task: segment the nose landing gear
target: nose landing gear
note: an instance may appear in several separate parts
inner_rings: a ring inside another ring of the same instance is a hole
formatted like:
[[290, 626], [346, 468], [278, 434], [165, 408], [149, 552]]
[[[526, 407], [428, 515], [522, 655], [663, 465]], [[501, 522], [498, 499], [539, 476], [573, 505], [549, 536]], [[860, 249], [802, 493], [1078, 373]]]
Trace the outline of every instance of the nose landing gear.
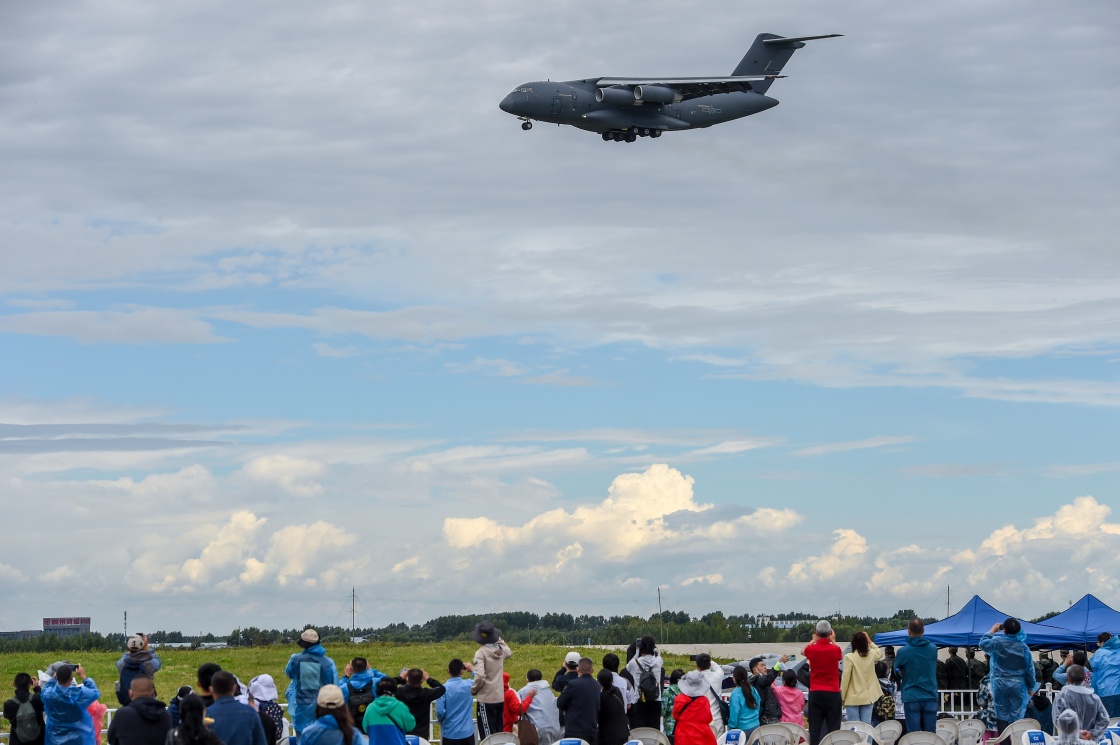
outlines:
[[533, 125], [531, 121], [526, 120], [521, 124], [521, 128], [526, 131], [531, 130]]

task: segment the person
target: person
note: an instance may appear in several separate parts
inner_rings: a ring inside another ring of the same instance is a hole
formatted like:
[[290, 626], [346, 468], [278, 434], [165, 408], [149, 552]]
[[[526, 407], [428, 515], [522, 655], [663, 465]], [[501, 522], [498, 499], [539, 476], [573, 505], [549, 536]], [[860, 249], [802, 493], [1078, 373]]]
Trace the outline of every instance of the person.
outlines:
[[328, 684], [321, 687], [317, 695], [314, 721], [302, 733], [299, 741], [300, 745], [367, 745], [367, 738], [354, 724], [351, 714], [341, 688], [336, 685]]
[[[1002, 733], [1006, 727], [1024, 716], [1030, 698], [1037, 689], [1034, 666], [1020, 623], [1016, 618], [1008, 618], [1002, 623], [995, 623], [991, 630], [981, 638], [979, 646], [988, 655], [991, 667], [990, 681], [998, 731]], [[1005, 633], [996, 637], [996, 632], [1001, 630]]]
[[755, 657], [750, 660], [747, 668], [751, 678], [751, 682], [759, 696], [761, 704], [760, 711], [760, 724], [769, 724], [781, 722], [782, 716], [781, 706], [775, 691], [775, 683], [781, 673], [781, 665], [790, 659], [789, 655], [784, 655], [768, 670], [763, 657]]
[[488, 620], [483, 620], [476, 625], [472, 633], [472, 638], [479, 646], [474, 657], [472, 671], [474, 675], [471, 691], [478, 702], [478, 730], [480, 739], [484, 739], [490, 735], [502, 731], [504, 692], [502, 675], [504, 660], [512, 656], [512, 651], [501, 638], [499, 630]]
[[521, 700], [516, 691], [511, 688], [509, 684], [510, 676], [508, 672], [503, 671], [502, 675], [503, 679], [503, 732], [513, 733], [513, 726], [518, 720], [522, 713], [522, 709]]
[[728, 729], [738, 729], [744, 732], [745, 737], [749, 742], [750, 734], [760, 725], [761, 699], [757, 690], [750, 682], [750, 675], [746, 667], [738, 665], [733, 668], [732, 676], [735, 686], [730, 698], [730, 716], [728, 724]]
[[872, 705], [872, 726], [876, 726], [889, 718], [889, 711], [893, 703], [896, 719], [898, 714], [897, 686], [893, 681], [888, 665], [884, 659], [875, 663], [875, 672], [879, 687], [880, 699], [889, 696], [892, 703], [887, 703], [884, 698], [884, 706], [877, 705], [879, 701]]
[[259, 713], [247, 705], [235, 700], [234, 696], [237, 688], [237, 681], [232, 673], [223, 670], [213, 674], [210, 687], [215, 701], [206, 708], [206, 716], [214, 721], [209, 728], [227, 745], [272, 745], [267, 739]]
[[43, 745], [45, 734], [45, 726], [42, 700], [38, 692], [32, 689], [34, 680], [29, 673], [21, 672], [14, 677], [14, 696], [5, 702], [3, 708], [3, 715], [10, 723], [9, 745]]
[[566, 654], [564, 664], [553, 677], [552, 687], [557, 693], [561, 693], [565, 685], [578, 677], [577, 667], [581, 655], [575, 651], [571, 651]]
[[636, 683], [634, 700], [631, 706], [631, 721], [633, 727], [649, 727], [657, 729], [660, 723], [662, 704], [662, 696], [663, 664], [657, 649], [654, 636], [646, 635], [637, 640], [636, 654], [627, 662], [626, 668]]
[[1120, 636], [1114, 636], [1104, 631], [1098, 637], [1098, 650], [1092, 655], [1093, 683], [1096, 692], [1101, 698], [1108, 712], [1110, 717], [1120, 717]]
[[386, 677], [378, 681], [375, 700], [367, 707], [363, 723], [368, 736], [369, 745], [406, 745], [405, 733], [413, 729], [416, 725], [415, 719], [405, 704], [396, 698], [397, 683], [394, 678]]
[[679, 683], [680, 692], [675, 698], [673, 706], [673, 717], [675, 724], [673, 729], [674, 745], [715, 745], [717, 738], [711, 726], [712, 712], [707, 700], [710, 683], [699, 670], [693, 670], [680, 678]]
[[623, 745], [629, 740], [629, 728], [626, 709], [625, 695], [616, 685], [615, 673], [608, 669], [604, 668], [597, 674], [597, 680], [600, 687], [600, 703], [598, 727], [598, 745]]
[[696, 669], [702, 677], [708, 684], [708, 689], [705, 695], [708, 699], [711, 716], [710, 726], [717, 740], [726, 728], [726, 723], [723, 719], [722, 711], [720, 705], [724, 674], [721, 668], [713, 663], [709, 654], [702, 653], [696, 656]]
[[356, 726], [364, 732], [362, 723], [366, 708], [374, 700], [377, 682], [386, 676], [382, 672], [369, 666], [368, 661], [363, 657], [355, 657], [346, 666], [339, 684]]
[[82, 665], [75, 667], [66, 662], [52, 665], [53, 671], [47, 670], [54, 675], [43, 684], [40, 695], [43, 705], [46, 727], [44, 745], [96, 745], [101, 733], [94, 729], [94, 723], [88, 711], [89, 706], [100, 699], [100, 694], [94, 680], [86, 676]]
[[471, 683], [461, 677], [465, 667], [461, 659], [455, 658], [450, 661], [447, 668], [449, 677], [444, 686], [445, 694], [436, 701], [436, 713], [441, 729], [441, 745], [475, 745], [475, 727], [473, 719], [473, 698], [470, 691]]
[[661, 713], [663, 724], [662, 729], [671, 742], [673, 741], [673, 736], [675, 721], [673, 717], [673, 708], [675, 699], [680, 693], [679, 681], [684, 676], [684, 671], [678, 668], [673, 670], [669, 677], [669, 686], [662, 692]]
[[1086, 740], [1081, 724], [1075, 711], [1067, 709], [1059, 713], [1055, 721], [1055, 726], [1057, 733], [1057, 745], [1095, 745], [1095, 741]]
[[526, 675], [527, 684], [518, 691], [524, 713], [534, 725], [538, 734], [538, 745], [551, 745], [561, 738], [561, 733], [556, 698], [551, 691], [540, 670], [531, 668]]
[[815, 639], [804, 648], [803, 652], [810, 665], [810, 679], [808, 703], [808, 716], [810, 745], [818, 745], [824, 734], [839, 730], [841, 723], [842, 703], [839, 665], [844, 654], [835, 641], [835, 633], [829, 621], [821, 619], [817, 624], [814, 633]]
[[1048, 684], [1054, 687], [1055, 681], [1053, 676], [1059, 664], [1053, 660], [1049, 651], [1039, 651], [1037, 661], [1035, 665], [1036, 669], [1036, 678], [1041, 688]]
[[189, 693], [182, 697], [180, 704], [180, 722], [168, 732], [166, 745], [225, 745], [218, 736], [205, 725], [205, 704], [202, 698], [194, 693]]
[[1067, 671], [1069, 667], [1076, 664], [1082, 666], [1085, 670], [1085, 680], [1084, 685], [1088, 686], [1092, 686], [1092, 671], [1088, 669], [1088, 656], [1086, 652], [1082, 650], [1077, 650], [1072, 652], [1068, 652], [1063, 658], [1063, 662], [1055, 671], [1053, 675], [1055, 681], [1059, 687], [1067, 684]]
[[582, 657], [577, 664], [578, 677], [566, 684], [557, 701], [557, 707], [564, 719], [564, 738], [580, 738], [592, 745], [598, 745], [599, 714], [601, 705], [600, 685], [593, 676], [593, 663], [590, 658]]
[[[431, 717], [431, 704], [445, 694], [445, 688], [439, 681], [433, 678], [424, 670], [417, 668], [410, 668], [405, 675], [405, 683], [397, 688], [396, 697], [404, 703], [412, 714], [416, 723], [406, 734], [410, 734], [429, 739], [431, 735], [430, 721]], [[426, 683], [428, 688], [422, 686]]]
[[1096, 741], [1101, 738], [1109, 723], [1109, 715], [1105, 706], [1099, 695], [1085, 685], [1085, 669], [1078, 665], [1072, 665], [1067, 672], [1067, 685], [1060, 690], [1054, 700], [1053, 707], [1056, 712], [1062, 712], [1069, 708], [1078, 715], [1083, 739]]
[[[947, 689], [955, 691], [972, 690], [969, 681], [967, 661], [959, 656], [959, 647], [948, 647], [948, 656], [945, 662], [947, 677]], [[959, 692], [956, 696], [956, 700], [961, 701]]]
[[172, 728], [179, 726], [181, 719], [181, 703], [186, 696], [194, 692], [190, 685], [183, 685], [177, 691], [176, 696], [169, 701], [167, 706], [167, 710], [171, 719]]
[[629, 680], [620, 673], [620, 658], [612, 652], [610, 652], [604, 655], [602, 662], [602, 668], [611, 672], [615, 687], [619, 690], [623, 697], [625, 707], [628, 713], [633, 703], [637, 700], [636, 689], [631, 684]]
[[921, 619], [915, 617], [909, 622], [907, 643], [896, 655], [895, 668], [901, 676], [901, 697], [904, 707], [906, 732], [926, 731], [935, 732], [938, 707], [938, 693], [936, 673], [937, 648], [924, 637], [924, 624]]
[[107, 738], [109, 745], [163, 745], [171, 726], [171, 718], [164, 703], [156, 699], [156, 690], [153, 679], [146, 677], [138, 676], [131, 679], [129, 693], [130, 705], [120, 708], [110, 722]]
[[805, 697], [798, 684], [796, 671], [788, 669], [782, 672], [782, 685], [771, 688], [780, 706], [780, 722], [796, 724], [800, 726], [805, 726]]
[[286, 693], [290, 719], [297, 735], [313, 721], [318, 691], [325, 684], [337, 685], [338, 679], [337, 668], [333, 660], [326, 656], [326, 652], [315, 629], [309, 628], [303, 631], [297, 643], [302, 651], [291, 656], [285, 668], [285, 674], [290, 680]]
[[875, 670], [876, 663], [883, 658], [883, 654], [865, 631], [857, 631], [851, 639], [852, 651], [844, 656], [840, 690], [848, 721], [859, 721], [871, 724], [873, 704], [883, 695]]
[[196, 683], [200, 698], [207, 707], [214, 702], [214, 696], [212, 695], [211, 688], [213, 675], [222, 670], [221, 666], [216, 663], [208, 662], [200, 666], [197, 671], [197, 679]]
[[154, 679], [155, 673], [161, 669], [161, 659], [150, 650], [147, 634], [137, 634], [128, 638], [126, 645], [126, 651], [117, 662], [116, 666], [120, 677], [115, 686], [116, 696], [118, 701], [122, 707], [129, 706], [131, 699], [130, 688], [131, 680], [135, 677], [146, 677]]
[[990, 682], [990, 675], [986, 674], [981, 678], [976, 694], [975, 703], [977, 711], [976, 718], [980, 719], [985, 725], [985, 732], [984, 741], [986, 742], [998, 733], [997, 724], [994, 708]]
[[969, 686], [974, 689], [978, 687], [981, 679], [988, 675], [989, 671], [987, 663], [976, 656], [978, 650], [974, 647], [970, 647], [966, 652], [966, 663], [969, 673]]
[[1049, 698], [1047, 697], [1046, 692], [1040, 689], [1031, 698], [1025, 713], [1026, 718], [1033, 719], [1039, 723], [1039, 729], [1049, 735], [1054, 736], [1054, 723], [1053, 719], [1054, 709]]
[[261, 674], [251, 679], [248, 685], [248, 705], [257, 710], [264, 728], [267, 743], [280, 743], [286, 738], [286, 734], [282, 707], [278, 704], [278, 690], [271, 675], [267, 674]]

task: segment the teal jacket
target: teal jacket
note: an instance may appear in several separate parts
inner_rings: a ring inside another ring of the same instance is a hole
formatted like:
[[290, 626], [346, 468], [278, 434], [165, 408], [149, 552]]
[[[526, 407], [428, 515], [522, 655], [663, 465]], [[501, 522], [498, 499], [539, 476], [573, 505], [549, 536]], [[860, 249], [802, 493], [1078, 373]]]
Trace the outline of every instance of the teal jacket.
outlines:
[[936, 700], [938, 696], [937, 672], [937, 647], [923, 637], [908, 637], [907, 642], [896, 654], [895, 669], [902, 677], [901, 690], [903, 703], [932, 700]]

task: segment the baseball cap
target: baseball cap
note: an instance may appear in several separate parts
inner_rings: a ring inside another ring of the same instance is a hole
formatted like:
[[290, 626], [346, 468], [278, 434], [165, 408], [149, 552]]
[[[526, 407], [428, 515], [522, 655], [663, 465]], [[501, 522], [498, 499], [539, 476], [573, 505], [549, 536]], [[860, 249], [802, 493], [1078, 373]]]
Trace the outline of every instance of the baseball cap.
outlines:
[[346, 705], [341, 687], [331, 684], [320, 687], [317, 697], [317, 705], [324, 708], [333, 709], [341, 708]]
[[314, 629], [307, 629], [301, 634], [300, 639], [305, 642], [312, 644], [316, 644], [320, 642], [320, 638], [318, 632]]
[[581, 657], [580, 652], [572, 651], [567, 653], [565, 657], [565, 664], [578, 664]]

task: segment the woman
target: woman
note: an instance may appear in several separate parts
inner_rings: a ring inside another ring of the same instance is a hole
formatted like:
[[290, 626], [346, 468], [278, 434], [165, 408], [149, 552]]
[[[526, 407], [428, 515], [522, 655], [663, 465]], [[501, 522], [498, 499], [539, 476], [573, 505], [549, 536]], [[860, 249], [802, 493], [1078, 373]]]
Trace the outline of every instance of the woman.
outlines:
[[711, 708], [706, 693], [709, 687], [708, 683], [699, 670], [692, 670], [682, 677], [679, 682], [680, 693], [675, 698], [673, 709], [674, 727], [674, 745], [716, 745], [716, 737], [710, 725], [712, 720]]
[[673, 709], [675, 700], [680, 693], [679, 682], [684, 675], [684, 671], [678, 668], [673, 670], [669, 678], [670, 685], [665, 690], [662, 695], [661, 710], [661, 715], [663, 719], [663, 731], [672, 743], [673, 739], [674, 727]]
[[[249, 705], [256, 709], [261, 716], [261, 720], [266, 732], [266, 742], [275, 742], [279, 743], [286, 739], [283, 717], [283, 710], [278, 703], [278, 692], [271, 674], [262, 674], [251, 679], [248, 685], [248, 699]], [[273, 740], [268, 740], [271, 733]]]
[[204, 722], [205, 704], [197, 694], [191, 693], [181, 698], [179, 709], [180, 721], [178, 726], [173, 728], [169, 731], [165, 741], [166, 745], [224, 745], [221, 739], [207, 728]]
[[300, 734], [300, 745], [367, 745], [367, 738], [354, 725], [351, 713], [346, 705], [342, 690], [337, 685], [329, 684], [321, 687], [317, 695], [314, 721]]
[[660, 726], [662, 691], [663, 664], [656, 648], [655, 638], [648, 635], [639, 638], [636, 655], [627, 663], [626, 670], [632, 675], [636, 688], [638, 699], [631, 707], [630, 714], [634, 727], [648, 727], [656, 729]]
[[774, 686], [774, 692], [779, 702], [781, 709], [781, 722], [796, 724], [802, 727], [806, 724], [804, 714], [806, 700], [804, 694], [798, 686], [796, 671], [787, 669], [782, 674], [783, 686]]
[[852, 637], [851, 644], [852, 651], [844, 656], [841, 683], [841, 693], [848, 721], [859, 721], [871, 724], [873, 704], [883, 694], [875, 670], [875, 663], [882, 659], [883, 653], [872, 641], [867, 632], [859, 631]]
[[750, 684], [748, 671], [743, 666], [737, 665], [733, 670], [732, 678], [736, 687], [730, 698], [730, 718], [728, 724], [729, 729], [736, 729], [741, 730], [748, 741], [752, 732], [760, 725], [760, 698], [754, 686]]
[[598, 745], [623, 745], [629, 740], [629, 726], [624, 698], [622, 693], [614, 684], [614, 676], [610, 670], [602, 668], [597, 675], [597, 679], [601, 687], [599, 721], [599, 732]]

